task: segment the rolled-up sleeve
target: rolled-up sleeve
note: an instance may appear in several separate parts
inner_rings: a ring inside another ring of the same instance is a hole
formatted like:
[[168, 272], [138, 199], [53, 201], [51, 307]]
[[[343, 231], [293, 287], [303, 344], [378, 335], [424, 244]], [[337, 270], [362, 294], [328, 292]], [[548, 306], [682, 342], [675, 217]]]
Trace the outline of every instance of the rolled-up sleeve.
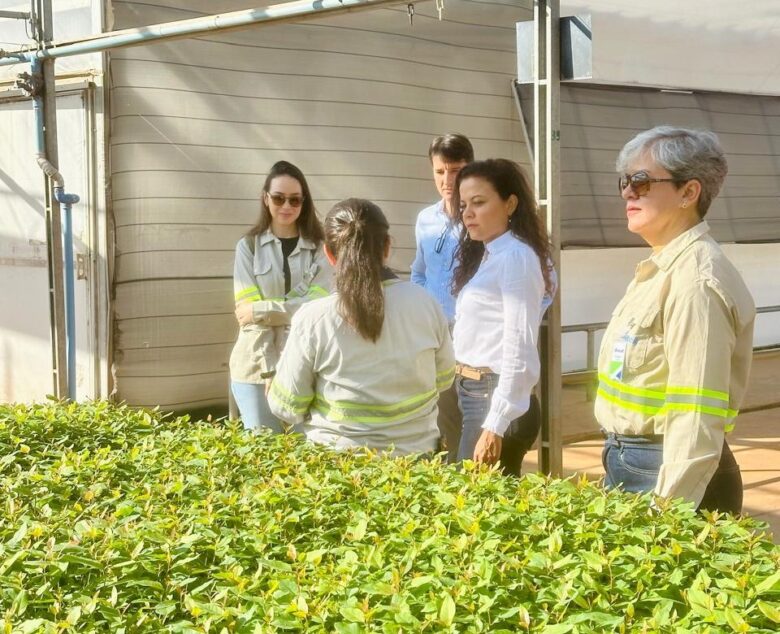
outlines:
[[512, 421], [525, 413], [529, 407], [531, 393], [540, 376], [540, 365], [537, 347], [538, 333], [545, 287], [538, 259], [533, 252], [525, 251], [512, 254], [504, 264], [500, 277], [500, 285], [503, 316], [502, 357], [498, 384], [492, 396], [490, 408], [482, 428], [503, 436]]
[[729, 393], [732, 357], [736, 340], [734, 317], [720, 294], [706, 282], [697, 282], [693, 288], [687, 288], [671, 297], [664, 310], [665, 335], [664, 350], [668, 363], [669, 371], [663, 415], [663, 459], [655, 491], [658, 496], [684, 499], [698, 505], [718, 466], [726, 429], [738, 412], [730, 409]]

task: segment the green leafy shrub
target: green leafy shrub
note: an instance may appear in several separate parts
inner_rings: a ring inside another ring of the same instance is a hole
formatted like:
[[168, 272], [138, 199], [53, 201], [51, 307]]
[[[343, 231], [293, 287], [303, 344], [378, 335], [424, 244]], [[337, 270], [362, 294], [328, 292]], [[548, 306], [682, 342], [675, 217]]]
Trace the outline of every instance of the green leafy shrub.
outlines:
[[649, 510], [649, 498], [607, 492], [587, 482], [551, 480], [533, 476], [514, 481], [480, 468], [457, 469], [426, 461], [380, 459], [317, 448], [294, 436], [249, 435], [234, 426], [166, 419], [157, 413], [96, 403], [85, 405], [0, 406], [0, 618], [6, 632], [274, 632], [288, 630], [349, 633], [368, 632], [777, 632], [780, 621], [780, 551], [747, 519], [697, 515], [683, 505], [670, 505], [660, 514]]

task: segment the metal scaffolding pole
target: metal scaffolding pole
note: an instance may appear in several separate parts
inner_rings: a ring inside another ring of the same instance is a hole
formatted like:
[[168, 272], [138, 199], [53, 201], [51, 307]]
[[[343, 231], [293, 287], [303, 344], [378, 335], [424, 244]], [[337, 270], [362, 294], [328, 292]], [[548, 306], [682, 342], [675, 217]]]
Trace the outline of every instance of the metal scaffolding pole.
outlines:
[[[546, 217], [547, 228], [552, 244], [553, 261], [556, 271], [560, 272], [560, 175], [559, 171], [560, 135], [559, 103], [560, 87], [560, 0], [535, 0], [534, 7], [534, 148], [534, 179], [540, 210]], [[559, 477], [562, 473], [561, 399], [562, 395], [561, 370], [561, 308], [559, 292], [547, 312], [540, 343], [542, 365], [541, 382], [541, 398], [542, 420], [539, 450], [539, 462], [542, 472]]]
[[[66, 340], [65, 296], [63, 267], [64, 261], [61, 214], [60, 204], [54, 195], [52, 178], [43, 173], [45, 188], [46, 222], [47, 230], [49, 294], [54, 395], [61, 399], [66, 398], [69, 392], [68, 387]], [[40, 65], [43, 80], [44, 144], [47, 159], [54, 165], [58, 165], [58, 151], [56, 109], [56, 92], [54, 60], [46, 60]], [[38, 45], [44, 45], [53, 41], [53, 20], [51, 0], [45, 0], [42, 4], [37, 2], [37, 9], [42, 9], [42, 15], [34, 16], [41, 28], [37, 31], [42, 38]]]
[[77, 55], [167, 40], [193, 37], [209, 32], [220, 32], [245, 28], [254, 25], [295, 21], [322, 14], [335, 15], [392, 4], [400, 4], [399, 0], [301, 0], [263, 7], [146, 26], [101, 34], [70, 42], [56, 43], [36, 51], [17, 51], [0, 58], [0, 66], [16, 64], [21, 60], [29, 61], [33, 58], [46, 59]]

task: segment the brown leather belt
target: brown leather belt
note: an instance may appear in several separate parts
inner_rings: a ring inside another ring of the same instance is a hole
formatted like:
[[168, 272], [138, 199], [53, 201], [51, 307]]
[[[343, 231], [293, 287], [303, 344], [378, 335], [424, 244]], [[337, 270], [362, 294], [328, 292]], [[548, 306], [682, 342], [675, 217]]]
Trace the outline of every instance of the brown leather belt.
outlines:
[[493, 372], [490, 368], [482, 367], [475, 368], [467, 365], [456, 363], [455, 368], [455, 373], [466, 378], [474, 380], [481, 380], [485, 374], [490, 374]]

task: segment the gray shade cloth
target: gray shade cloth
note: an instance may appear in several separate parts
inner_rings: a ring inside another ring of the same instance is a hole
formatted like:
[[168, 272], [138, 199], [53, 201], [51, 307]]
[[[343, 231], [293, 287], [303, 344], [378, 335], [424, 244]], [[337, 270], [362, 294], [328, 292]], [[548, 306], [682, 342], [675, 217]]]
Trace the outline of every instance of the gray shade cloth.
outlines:
[[[561, 86], [561, 242], [564, 247], [588, 246], [605, 247], [644, 246], [644, 242], [626, 229], [625, 205], [618, 193], [615, 160], [622, 146], [637, 133], [661, 124], [710, 129], [718, 134], [727, 156], [729, 172], [722, 190], [706, 215], [715, 239], [721, 242], [775, 242], [780, 240], [780, 98], [722, 93], [695, 93], [663, 92], [658, 89], [632, 89], [620, 87], [598, 87], [567, 84]], [[532, 88], [524, 85], [520, 90], [524, 116], [529, 124], [533, 113]]]

